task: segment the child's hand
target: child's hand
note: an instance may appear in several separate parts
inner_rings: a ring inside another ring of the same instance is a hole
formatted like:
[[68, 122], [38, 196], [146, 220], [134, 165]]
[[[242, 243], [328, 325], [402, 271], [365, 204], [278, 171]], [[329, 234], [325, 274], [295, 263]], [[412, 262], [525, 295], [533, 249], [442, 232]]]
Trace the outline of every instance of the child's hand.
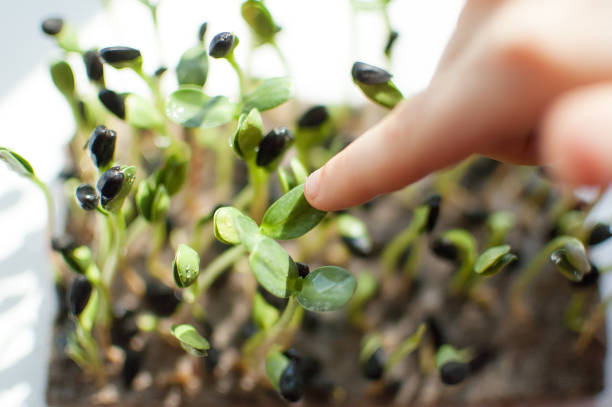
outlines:
[[310, 176], [306, 184], [306, 197], [313, 206], [325, 210], [335, 210], [365, 202], [378, 194], [393, 191], [417, 180], [433, 171], [455, 163], [475, 153], [514, 163], [548, 165], [560, 179], [571, 183], [604, 184], [612, 180], [612, 2], [604, 0], [468, 0], [453, 37], [428, 88], [423, 92], [400, 104], [384, 119]]

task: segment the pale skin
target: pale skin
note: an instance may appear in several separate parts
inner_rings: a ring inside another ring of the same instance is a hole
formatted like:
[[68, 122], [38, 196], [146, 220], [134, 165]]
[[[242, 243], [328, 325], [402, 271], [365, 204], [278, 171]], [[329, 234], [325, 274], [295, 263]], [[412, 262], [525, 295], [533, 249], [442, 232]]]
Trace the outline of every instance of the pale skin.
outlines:
[[308, 178], [305, 188], [306, 199], [316, 208], [330, 211], [361, 204], [380, 194], [394, 191], [414, 182], [434, 171], [456, 163], [474, 153], [513, 163], [543, 165], [560, 181], [569, 184], [605, 185], [612, 181], [612, 0], [468, 0], [456, 28], [429, 86], [422, 92], [395, 107], [393, 111]]

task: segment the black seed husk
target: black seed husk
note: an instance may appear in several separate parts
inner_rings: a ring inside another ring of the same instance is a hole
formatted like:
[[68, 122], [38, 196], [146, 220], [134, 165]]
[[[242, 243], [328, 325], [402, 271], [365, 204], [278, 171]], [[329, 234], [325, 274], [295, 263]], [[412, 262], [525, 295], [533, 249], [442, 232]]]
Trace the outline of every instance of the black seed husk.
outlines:
[[148, 309], [149, 309], [158, 316], [166, 317], [173, 314], [181, 300], [175, 291], [161, 282], [151, 280], [146, 282], [145, 301]]
[[428, 331], [431, 337], [432, 342], [434, 349], [438, 350], [441, 346], [447, 343], [446, 336], [443, 332], [437, 319], [433, 316], [428, 316], [425, 321], [427, 325]]
[[113, 318], [111, 324], [110, 334], [111, 342], [114, 345], [127, 349], [131, 340], [139, 331], [137, 325], [135, 312], [131, 310], [115, 310], [113, 313]]
[[157, 68], [154, 73], [154, 76], [159, 78], [160, 77], [169, 69], [165, 66], [161, 66]]
[[441, 200], [441, 196], [436, 194], [427, 199], [425, 203], [429, 208], [429, 212], [427, 222], [425, 226], [425, 231], [430, 233], [434, 229], [436, 224], [439, 217]]
[[385, 356], [384, 352], [382, 348], [378, 348], [368, 359], [362, 366], [362, 372], [365, 378], [369, 380], [378, 380], [382, 378], [384, 372]]
[[482, 370], [488, 365], [496, 358], [498, 353], [495, 349], [487, 347], [479, 350], [474, 358], [468, 363], [469, 372], [470, 376], [476, 374]]
[[144, 352], [140, 351], [136, 351], [128, 349], [125, 354], [125, 358], [121, 374], [123, 384], [125, 388], [130, 388], [134, 379], [140, 371], [144, 354]]
[[99, 99], [106, 108], [111, 112], [121, 119], [125, 119], [125, 98], [124, 96], [106, 88], [101, 90], [98, 95]]
[[92, 285], [86, 277], [82, 275], [77, 275], [74, 279], [71, 286], [69, 294], [69, 307], [70, 311], [73, 316], [78, 317], [84, 309], [88, 302], [91, 295], [92, 289]]
[[81, 207], [85, 210], [93, 210], [97, 208], [99, 200], [99, 196], [97, 192], [94, 187], [88, 184], [82, 184], [77, 187], [75, 195], [78, 202]]
[[256, 160], [256, 164], [259, 166], [266, 166], [274, 161], [284, 150], [287, 144], [293, 140], [293, 136], [289, 129], [282, 127], [271, 130], [271, 131], [266, 134], [259, 144]]
[[108, 165], [112, 160], [114, 155], [116, 140], [116, 134], [113, 130], [107, 129], [104, 125], [100, 125], [95, 128], [90, 137], [88, 143], [90, 155], [95, 165], [99, 168]]
[[327, 108], [322, 105], [318, 105], [309, 109], [299, 118], [298, 123], [298, 127], [303, 128], [312, 128], [317, 127], [321, 125], [329, 118], [329, 114]]
[[78, 246], [73, 237], [69, 235], [59, 235], [61, 236], [56, 236], [51, 239], [51, 246], [53, 250], [61, 253], [65, 253], [70, 252]]
[[100, 193], [102, 206], [106, 206], [106, 204], [116, 197], [120, 191], [124, 180], [124, 174], [120, 170], [120, 166], [115, 166], [105, 171], [99, 179], [97, 183], [97, 188]]
[[103, 64], [102, 60], [100, 56], [96, 50], [90, 50], [85, 53], [84, 57], [83, 57], [87, 75], [90, 80], [94, 82], [103, 82], [104, 72]]
[[350, 251], [353, 254], [359, 257], [366, 257], [370, 256], [373, 252], [373, 247], [369, 239], [362, 237], [347, 237], [343, 236], [341, 239]]
[[113, 46], [100, 49], [100, 55], [104, 61], [111, 64], [116, 63], [120, 63], [129, 62], [135, 60], [141, 56], [141, 52], [137, 49], [129, 47], [121, 46]]
[[451, 361], [441, 366], [440, 371], [440, 375], [442, 382], [448, 385], [455, 385], [461, 383], [466, 377], [468, 373], [468, 364], [463, 362], [455, 361]]
[[389, 34], [386, 45], [385, 44], [384, 53], [385, 55], [390, 56], [393, 46], [398, 38], [400, 34], [396, 31], [391, 31]]
[[453, 244], [449, 242], [444, 239], [439, 238], [432, 241], [431, 248], [434, 254], [439, 257], [451, 261], [457, 261], [459, 256], [457, 248]]
[[234, 46], [235, 38], [234, 34], [227, 32], [223, 32], [218, 34], [213, 37], [209, 46], [209, 56], [216, 58], [222, 58], [228, 55]]
[[302, 381], [297, 368], [297, 364], [295, 360], [291, 360], [281, 375], [279, 382], [279, 391], [284, 399], [290, 402], [298, 402], [302, 396]]
[[53, 36], [58, 34], [62, 30], [64, 23], [63, 19], [59, 18], [47, 18], [42, 22], [41, 27], [42, 31], [46, 34]]
[[200, 26], [198, 32], [198, 38], [200, 42], [203, 42], [207, 29], [207, 22], [203, 22]]
[[599, 280], [600, 274], [599, 269], [595, 265], [591, 264], [591, 270], [589, 273], [585, 274], [581, 281], [574, 281], [568, 280], [573, 287], [578, 288], [585, 288], [589, 287], [596, 286]]
[[310, 272], [309, 266], [304, 263], [298, 262], [296, 262], [298, 273], [299, 276], [303, 278], [305, 278]]
[[220, 357], [220, 353], [215, 347], [211, 345], [211, 347], [207, 350], [207, 354], [205, 358], [203, 358], [204, 360], [205, 367], [206, 369], [209, 373], [213, 371], [218, 364], [219, 362]]
[[597, 223], [591, 230], [588, 240], [588, 244], [592, 246], [592, 245], [596, 245], [601, 243], [608, 239], [612, 236], [612, 232], [609, 224], [601, 223]]
[[354, 81], [364, 84], [370, 85], [374, 85], [386, 83], [391, 79], [392, 75], [388, 72], [381, 68], [368, 64], [361, 62], [354, 62], [351, 72]]

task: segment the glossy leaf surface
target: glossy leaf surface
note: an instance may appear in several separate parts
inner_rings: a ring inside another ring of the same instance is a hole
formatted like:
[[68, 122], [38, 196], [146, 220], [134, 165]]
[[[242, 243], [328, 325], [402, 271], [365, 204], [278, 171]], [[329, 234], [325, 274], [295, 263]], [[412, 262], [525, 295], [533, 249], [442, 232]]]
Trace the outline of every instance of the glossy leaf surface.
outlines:
[[334, 266], [326, 266], [314, 270], [304, 280], [301, 290], [297, 296], [298, 302], [305, 308], [311, 311], [320, 312], [337, 310], [346, 304], [352, 296], [356, 287], [356, 282], [354, 277], [346, 270], [342, 268]]
[[185, 351], [195, 356], [201, 357], [207, 355], [207, 350], [210, 349], [210, 345], [208, 341], [200, 335], [192, 325], [186, 324], [174, 325], [171, 328], [172, 335], [176, 337]]
[[278, 297], [285, 298], [289, 297], [295, 288], [298, 277], [297, 267], [284, 248], [274, 240], [264, 236], [260, 236], [256, 241], [250, 256], [249, 261], [251, 269], [260, 285], [272, 294]]
[[254, 91], [246, 95], [243, 99], [242, 113], [250, 112], [254, 108], [258, 109], [261, 112], [274, 108], [286, 102], [292, 97], [293, 91], [291, 80], [286, 77], [265, 79]]

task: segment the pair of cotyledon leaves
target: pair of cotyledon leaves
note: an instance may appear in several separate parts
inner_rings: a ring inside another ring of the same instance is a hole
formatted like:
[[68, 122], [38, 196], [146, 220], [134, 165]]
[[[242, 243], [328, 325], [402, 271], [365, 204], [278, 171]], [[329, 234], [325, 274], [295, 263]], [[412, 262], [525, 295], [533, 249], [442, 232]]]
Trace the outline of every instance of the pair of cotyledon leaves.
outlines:
[[292, 97], [293, 90], [290, 79], [285, 77], [265, 79], [257, 88], [243, 97], [240, 103], [234, 103], [224, 96], [207, 96], [200, 87], [192, 85], [184, 85], [169, 96], [166, 106], [166, 113], [171, 120], [185, 127], [194, 128], [210, 128], [222, 125], [236, 118], [242, 113], [249, 113], [253, 108], [262, 111], [271, 109], [284, 103]]
[[286, 251], [275, 239], [282, 240], [292, 239], [302, 236], [313, 228], [322, 220], [326, 213], [311, 207], [304, 197], [304, 185], [299, 185], [284, 195], [267, 209], [260, 226], [236, 208], [230, 207], [222, 207], [215, 212], [214, 221], [215, 237], [226, 244], [242, 244], [250, 251], [249, 263], [258, 282], [273, 295], [284, 298], [296, 294], [298, 302], [306, 309], [319, 312], [338, 309], [348, 302], [356, 287], [355, 279], [349, 272], [339, 267], [325, 266], [314, 270], [303, 279], [298, 276], [297, 266]]

